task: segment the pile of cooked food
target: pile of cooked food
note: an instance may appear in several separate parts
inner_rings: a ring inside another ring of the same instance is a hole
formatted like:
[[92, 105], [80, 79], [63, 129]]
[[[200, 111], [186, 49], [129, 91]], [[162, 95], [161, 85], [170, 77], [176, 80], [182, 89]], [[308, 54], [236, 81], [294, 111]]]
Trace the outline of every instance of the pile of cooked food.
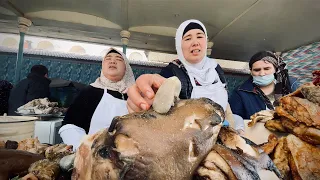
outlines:
[[37, 138], [29, 138], [19, 142], [11, 141], [5, 141], [7, 142], [0, 141], [0, 179], [10, 179], [33, 180], [38, 180], [70, 179], [71, 172], [72, 170], [73, 160], [75, 156], [74, 152], [72, 150], [72, 146], [64, 144], [51, 145], [45, 144], [41, 144]]
[[40, 143], [37, 138], [26, 139], [20, 142], [9, 141], [1, 143], [0, 156], [0, 179], [19, 177], [23, 180], [45, 180], [64, 179], [93, 180], [116, 179], [231, 179], [262, 179], [266, 171], [268, 176], [282, 178], [280, 173], [266, 153], [258, 146], [248, 140], [243, 138], [231, 128], [221, 127], [221, 123], [224, 118], [224, 112], [220, 106], [208, 99], [203, 98], [176, 102], [169, 112], [161, 114], [151, 110], [145, 112], [129, 114], [124, 116], [114, 118], [112, 124], [109, 129], [105, 129], [95, 134], [86, 136], [76, 153], [71, 152], [72, 147], [64, 144], [59, 144], [52, 146]]
[[22, 106], [18, 108], [16, 112], [20, 114], [26, 114], [24, 115], [33, 114], [39, 115], [44, 114], [49, 114], [62, 115], [67, 110], [64, 108], [59, 108], [57, 102], [50, 102], [48, 98], [42, 98], [40, 99], [35, 99]]
[[320, 161], [320, 86], [312, 83], [308, 83], [303, 85], [294, 92], [281, 98], [279, 106], [275, 107], [275, 111], [262, 111], [251, 116], [251, 121], [247, 126], [253, 126], [256, 122], [261, 121], [265, 122], [265, 127], [269, 130], [274, 132], [278, 135], [273, 134], [269, 135], [268, 142], [262, 145], [261, 146], [267, 154], [269, 154], [285, 179], [304, 179], [302, 180], [320, 179], [320, 168], [319, 170]]
[[64, 144], [49, 146], [41, 143], [36, 139], [27, 139], [18, 143], [10, 141], [3, 142], [0, 151], [0, 179], [6, 179], [18, 176], [25, 180], [42, 180], [65, 179], [83, 180], [126, 179], [173, 179], [177, 180], [192, 179], [232, 179], [253, 179], [320, 179], [320, 150], [319, 146], [320, 142], [319, 130], [320, 126], [320, 100], [319, 87], [312, 84], [303, 85], [295, 92], [280, 99], [280, 105], [273, 111], [262, 111], [252, 116], [252, 121], [249, 126], [254, 126], [257, 121], [264, 121], [268, 130], [285, 133], [281, 136], [270, 134], [268, 142], [258, 145], [243, 137], [230, 127], [222, 127], [222, 121], [226, 118], [222, 107], [209, 99], [204, 98], [184, 100], [179, 100], [178, 97], [181, 85], [177, 79], [168, 78], [157, 92], [154, 107], [147, 111], [130, 114], [114, 118], [109, 128], [91, 135], [85, 136], [76, 153], [71, 152], [72, 147]]
[[[180, 80], [169, 78], [162, 87], [173, 87], [171, 88], [160, 88], [155, 96], [156, 106], [147, 111], [133, 113], [119, 117], [115, 117], [108, 129], [104, 129], [92, 135], [85, 136], [80, 146], [75, 154], [71, 151], [71, 147], [66, 145], [56, 145], [47, 147], [34, 139], [29, 139], [19, 142], [15, 150], [0, 149], [0, 177], [10, 178], [19, 175], [22, 179], [39, 180], [65, 179], [86, 180], [125, 179], [173, 179], [177, 180], [194, 179], [253, 179], [282, 179], [282, 175], [270, 158], [261, 148], [250, 141], [242, 137], [233, 128], [222, 127], [222, 121], [226, 118], [221, 106], [206, 98], [183, 100], [178, 100]], [[64, 172], [72, 173], [71, 177], [63, 176]], [[162, 103], [157, 102], [159, 98]]]

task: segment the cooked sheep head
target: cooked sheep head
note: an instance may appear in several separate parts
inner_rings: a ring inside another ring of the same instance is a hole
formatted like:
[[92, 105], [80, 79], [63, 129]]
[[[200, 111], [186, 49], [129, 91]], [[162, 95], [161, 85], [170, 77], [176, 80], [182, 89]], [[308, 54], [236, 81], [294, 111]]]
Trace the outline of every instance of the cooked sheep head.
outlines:
[[224, 117], [224, 112], [221, 106], [206, 98], [195, 99], [179, 101], [166, 114], [159, 114], [153, 110], [137, 113], [130, 114], [120, 117], [115, 117], [108, 130], [101, 131], [96, 134], [87, 137], [78, 150], [75, 159], [75, 166], [73, 174], [74, 179], [135, 179], [191, 179], [195, 170], [215, 144], [221, 126], [221, 122]]

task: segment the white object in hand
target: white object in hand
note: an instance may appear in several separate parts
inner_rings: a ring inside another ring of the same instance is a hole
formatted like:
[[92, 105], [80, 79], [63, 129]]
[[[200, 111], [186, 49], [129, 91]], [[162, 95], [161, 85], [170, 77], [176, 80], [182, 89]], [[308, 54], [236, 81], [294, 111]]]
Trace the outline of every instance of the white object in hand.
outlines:
[[175, 76], [174, 76], [165, 80], [158, 90], [155, 96], [153, 104], [153, 109], [157, 112], [161, 114], [167, 113], [174, 104], [175, 100], [177, 100], [179, 96], [181, 89], [181, 83], [179, 79]]

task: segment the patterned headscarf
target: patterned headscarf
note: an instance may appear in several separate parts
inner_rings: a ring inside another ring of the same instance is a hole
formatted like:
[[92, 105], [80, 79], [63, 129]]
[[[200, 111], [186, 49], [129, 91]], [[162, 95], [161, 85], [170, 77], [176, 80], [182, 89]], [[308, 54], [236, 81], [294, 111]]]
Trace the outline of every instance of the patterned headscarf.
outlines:
[[[284, 67], [286, 67], [286, 63], [284, 62], [282, 57], [274, 53], [269, 51], [264, 51], [266, 52], [260, 52], [256, 54], [265, 54], [261, 56], [263, 57], [257, 58], [251, 58], [251, 59], [249, 63], [250, 70], [252, 67], [253, 63], [254, 63], [261, 60], [264, 61], [271, 63], [275, 68], [276, 69], [275, 76], [276, 81], [274, 93], [275, 95], [275, 99], [274, 106], [278, 105], [278, 100], [282, 97], [292, 92], [289, 80], [288, 70]], [[273, 109], [273, 108], [268, 98], [261, 92], [263, 91], [259, 91], [260, 93], [263, 97], [269, 109]], [[256, 55], [252, 56], [255, 57], [255, 56]]]
[[117, 51], [122, 57], [126, 66], [126, 71], [123, 77], [120, 81], [116, 82], [114, 82], [105, 77], [102, 70], [101, 71], [100, 77], [96, 79], [96, 80], [94, 83], [90, 84], [91, 86], [102, 89], [107, 89], [120, 92], [122, 93], [126, 93], [129, 87], [135, 83], [135, 80], [133, 72], [127, 58], [126, 57], [123, 53], [119, 51], [114, 48], [110, 48], [106, 53], [102, 61], [104, 61], [105, 56], [107, 56], [110, 51]]

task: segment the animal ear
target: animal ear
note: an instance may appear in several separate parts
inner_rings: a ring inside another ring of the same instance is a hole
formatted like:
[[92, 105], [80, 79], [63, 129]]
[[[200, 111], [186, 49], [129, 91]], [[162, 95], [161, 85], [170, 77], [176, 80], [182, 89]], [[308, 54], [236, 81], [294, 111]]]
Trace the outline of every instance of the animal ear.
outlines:
[[121, 117], [117, 116], [115, 117], [114, 117], [108, 129], [109, 134], [110, 133], [113, 133], [116, 129], [116, 127], [120, 119], [120, 118]]

